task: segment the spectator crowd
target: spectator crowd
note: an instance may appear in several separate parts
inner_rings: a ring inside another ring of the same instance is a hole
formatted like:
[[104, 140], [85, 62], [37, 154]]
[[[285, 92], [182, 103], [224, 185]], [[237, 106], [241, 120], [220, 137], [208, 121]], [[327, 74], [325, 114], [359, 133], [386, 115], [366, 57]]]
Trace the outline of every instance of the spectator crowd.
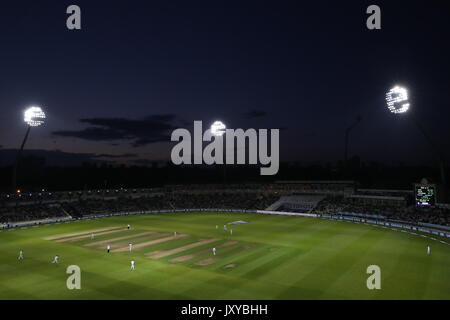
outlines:
[[450, 208], [430, 207], [421, 207], [413, 205], [404, 206], [356, 202], [350, 199], [346, 199], [345, 197], [328, 197], [321, 201], [313, 211], [314, 213], [321, 214], [334, 214], [342, 212], [348, 212], [383, 216], [387, 219], [391, 220], [406, 221], [412, 223], [428, 223], [446, 226], [450, 226]]
[[[177, 187], [166, 190], [162, 189], [122, 190], [86, 192], [70, 192], [55, 194], [22, 195], [22, 197], [6, 198], [0, 199], [0, 223], [6, 223], [60, 217], [69, 217], [77, 218], [88, 215], [157, 210], [190, 209], [225, 209], [264, 210], [281, 198], [281, 193], [267, 190], [266, 185], [259, 189], [253, 188], [233, 190], [225, 189], [205, 188], [201, 190], [196, 186], [192, 188], [182, 189]], [[278, 210], [287, 211], [306, 211], [319, 214], [338, 214], [342, 212], [377, 215], [382, 216], [390, 220], [406, 221], [412, 223], [427, 223], [450, 226], [450, 207], [419, 207], [412, 205], [391, 205], [387, 203], [374, 203], [359, 201], [337, 194], [332, 196], [324, 196], [318, 204], [311, 207], [309, 202], [304, 204], [300, 203], [281, 205]]]
[[211, 192], [207, 193], [157, 193], [138, 196], [118, 197], [80, 198], [68, 200], [62, 200], [46, 203], [29, 203], [29, 201], [23, 203], [17, 202], [0, 205], [0, 223], [4, 223], [31, 220], [38, 220], [53, 217], [59, 217], [70, 216], [75, 218], [87, 215], [100, 214], [106, 214], [120, 212], [129, 212], [159, 210], [186, 209], [199, 209], [203, 208], [218, 209], [264, 209], [277, 200], [278, 196], [275, 195], [254, 193]]

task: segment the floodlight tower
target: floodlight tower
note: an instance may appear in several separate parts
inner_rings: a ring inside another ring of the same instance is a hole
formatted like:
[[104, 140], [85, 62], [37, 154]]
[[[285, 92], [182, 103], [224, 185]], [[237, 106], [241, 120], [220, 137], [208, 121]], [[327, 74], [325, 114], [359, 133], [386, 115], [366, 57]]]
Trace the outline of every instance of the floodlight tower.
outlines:
[[[389, 111], [394, 114], [401, 114], [405, 113], [409, 110], [410, 106], [409, 98], [407, 89], [399, 86], [395, 86], [386, 93], [386, 100]], [[445, 167], [444, 156], [442, 152], [434, 143], [423, 127], [412, 112], [410, 115], [410, 119], [416, 126], [421, 133], [427, 141], [431, 147], [433, 151], [438, 158], [440, 163], [440, 170], [441, 180], [442, 184], [446, 185]]]
[[24, 115], [24, 121], [27, 125], [27, 129], [26, 133], [19, 150], [18, 151], [14, 165], [13, 169], [12, 186], [12, 191], [15, 193], [17, 189], [17, 169], [21, 154], [23, 150], [29, 135], [30, 131], [32, 127], [37, 127], [43, 124], [45, 120], [46, 116], [44, 112], [40, 107], [36, 106], [32, 106], [25, 110]]
[[[223, 122], [219, 121], [215, 121], [211, 126], [210, 131], [211, 129], [211, 134], [216, 137], [221, 137], [225, 134], [226, 126]], [[226, 154], [225, 152], [223, 167], [223, 178], [225, 184], [226, 182]]]
[[361, 116], [358, 116], [353, 124], [347, 128], [346, 127], [345, 136], [345, 141], [344, 160], [344, 168], [348, 167], [347, 166], [348, 156], [348, 145], [349, 135], [352, 130], [357, 126], [362, 119]]

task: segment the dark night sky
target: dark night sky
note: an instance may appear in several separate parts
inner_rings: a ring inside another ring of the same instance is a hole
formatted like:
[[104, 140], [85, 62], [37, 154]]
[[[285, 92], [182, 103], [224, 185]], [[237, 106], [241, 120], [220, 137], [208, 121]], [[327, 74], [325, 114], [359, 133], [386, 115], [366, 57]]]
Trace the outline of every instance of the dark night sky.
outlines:
[[[0, 142], [3, 149], [18, 148], [26, 129], [21, 119], [23, 109], [30, 104], [42, 105], [49, 117], [46, 125], [32, 131], [27, 149], [59, 150], [72, 153], [114, 155], [106, 158], [131, 163], [135, 160], [167, 160], [170, 156], [169, 136], [173, 128], [191, 126], [193, 120], [203, 120], [206, 125], [219, 118], [231, 128], [286, 128], [280, 133], [281, 161], [291, 160], [332, 162], [343, 159], [344, 130], [360, 114], [364, 119], [353, 133], [350, 154], [359, 154], [364, 161], [434, 163], [434, 158], [425, 141], [408, 119], [409, 115], [395, 116], [388, 113], [384, 100], [385, 91], [397, 83], [410, 89], [412, 109], [438, 145], [445, 150], [450, 150], [450, 40], [450, 6], [443, 1], [315, 1], [296, 2], [192, 1], [75, 1], [15, 1], [0, 5]], [[366, 28], [366, 7], [377, 3], [382, 9], [382, 30], [370, 31]], [[82, 31], [66, 30], [66, 6], [78, 4], [82, 11]]]

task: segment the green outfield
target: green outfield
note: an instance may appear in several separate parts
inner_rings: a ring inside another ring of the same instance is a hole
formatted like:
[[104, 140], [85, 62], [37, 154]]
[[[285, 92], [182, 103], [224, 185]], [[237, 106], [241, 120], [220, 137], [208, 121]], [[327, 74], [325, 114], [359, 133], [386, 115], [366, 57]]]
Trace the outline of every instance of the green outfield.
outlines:
[[[114, 217], [57, 224], [0, 232], [0, 299], [450, 299], [450, 245], [439, 242], [446, 239], [434, 240], [417, 235], [369, 225], [300, 217], [229, 213], [166, 214]], [[367, 275], [366, 270], [369, 265], [378, 265], [381, 269], [381, 290], [369, 290], [366, 285]], [[81, 267], [81, 290], [68, 290], [66, 269], [70, 264]], [[243, 220], [250, 223], [228, 226], [227, 232], [223, 228], [224, 224]], [[60, 264], [50, 263], [55, 255], [60, 255]], [[136, 260], [136, 270], [130, 271], [130, 260]], [[25, 260], [18, 261], [18, 252], [24, 250]], [[431, 245], [431, 256], [426, 254], [426, 246]], [[105, 247], [109, 244], [112, 252], [108, 254]], [[128, 246], [130, 242], [134, 245], [130, 253]], [[217, 250], [216, 255], [211, 252], [214, 246]], [[127, 224], [131, 224], [131, 230], [126, 229]]]

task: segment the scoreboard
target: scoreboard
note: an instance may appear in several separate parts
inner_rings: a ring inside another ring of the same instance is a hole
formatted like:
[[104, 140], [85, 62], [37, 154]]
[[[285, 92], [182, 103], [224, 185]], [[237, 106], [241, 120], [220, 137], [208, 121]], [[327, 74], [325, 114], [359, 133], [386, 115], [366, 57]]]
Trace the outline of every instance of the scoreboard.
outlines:
[[426, 185], [420, 184], [416, 184], [415, 187], [415, 201], [417, 206], [432, 206], [435, 204], [436, 196], [436, 189], [435, 185], [428, 184]]

